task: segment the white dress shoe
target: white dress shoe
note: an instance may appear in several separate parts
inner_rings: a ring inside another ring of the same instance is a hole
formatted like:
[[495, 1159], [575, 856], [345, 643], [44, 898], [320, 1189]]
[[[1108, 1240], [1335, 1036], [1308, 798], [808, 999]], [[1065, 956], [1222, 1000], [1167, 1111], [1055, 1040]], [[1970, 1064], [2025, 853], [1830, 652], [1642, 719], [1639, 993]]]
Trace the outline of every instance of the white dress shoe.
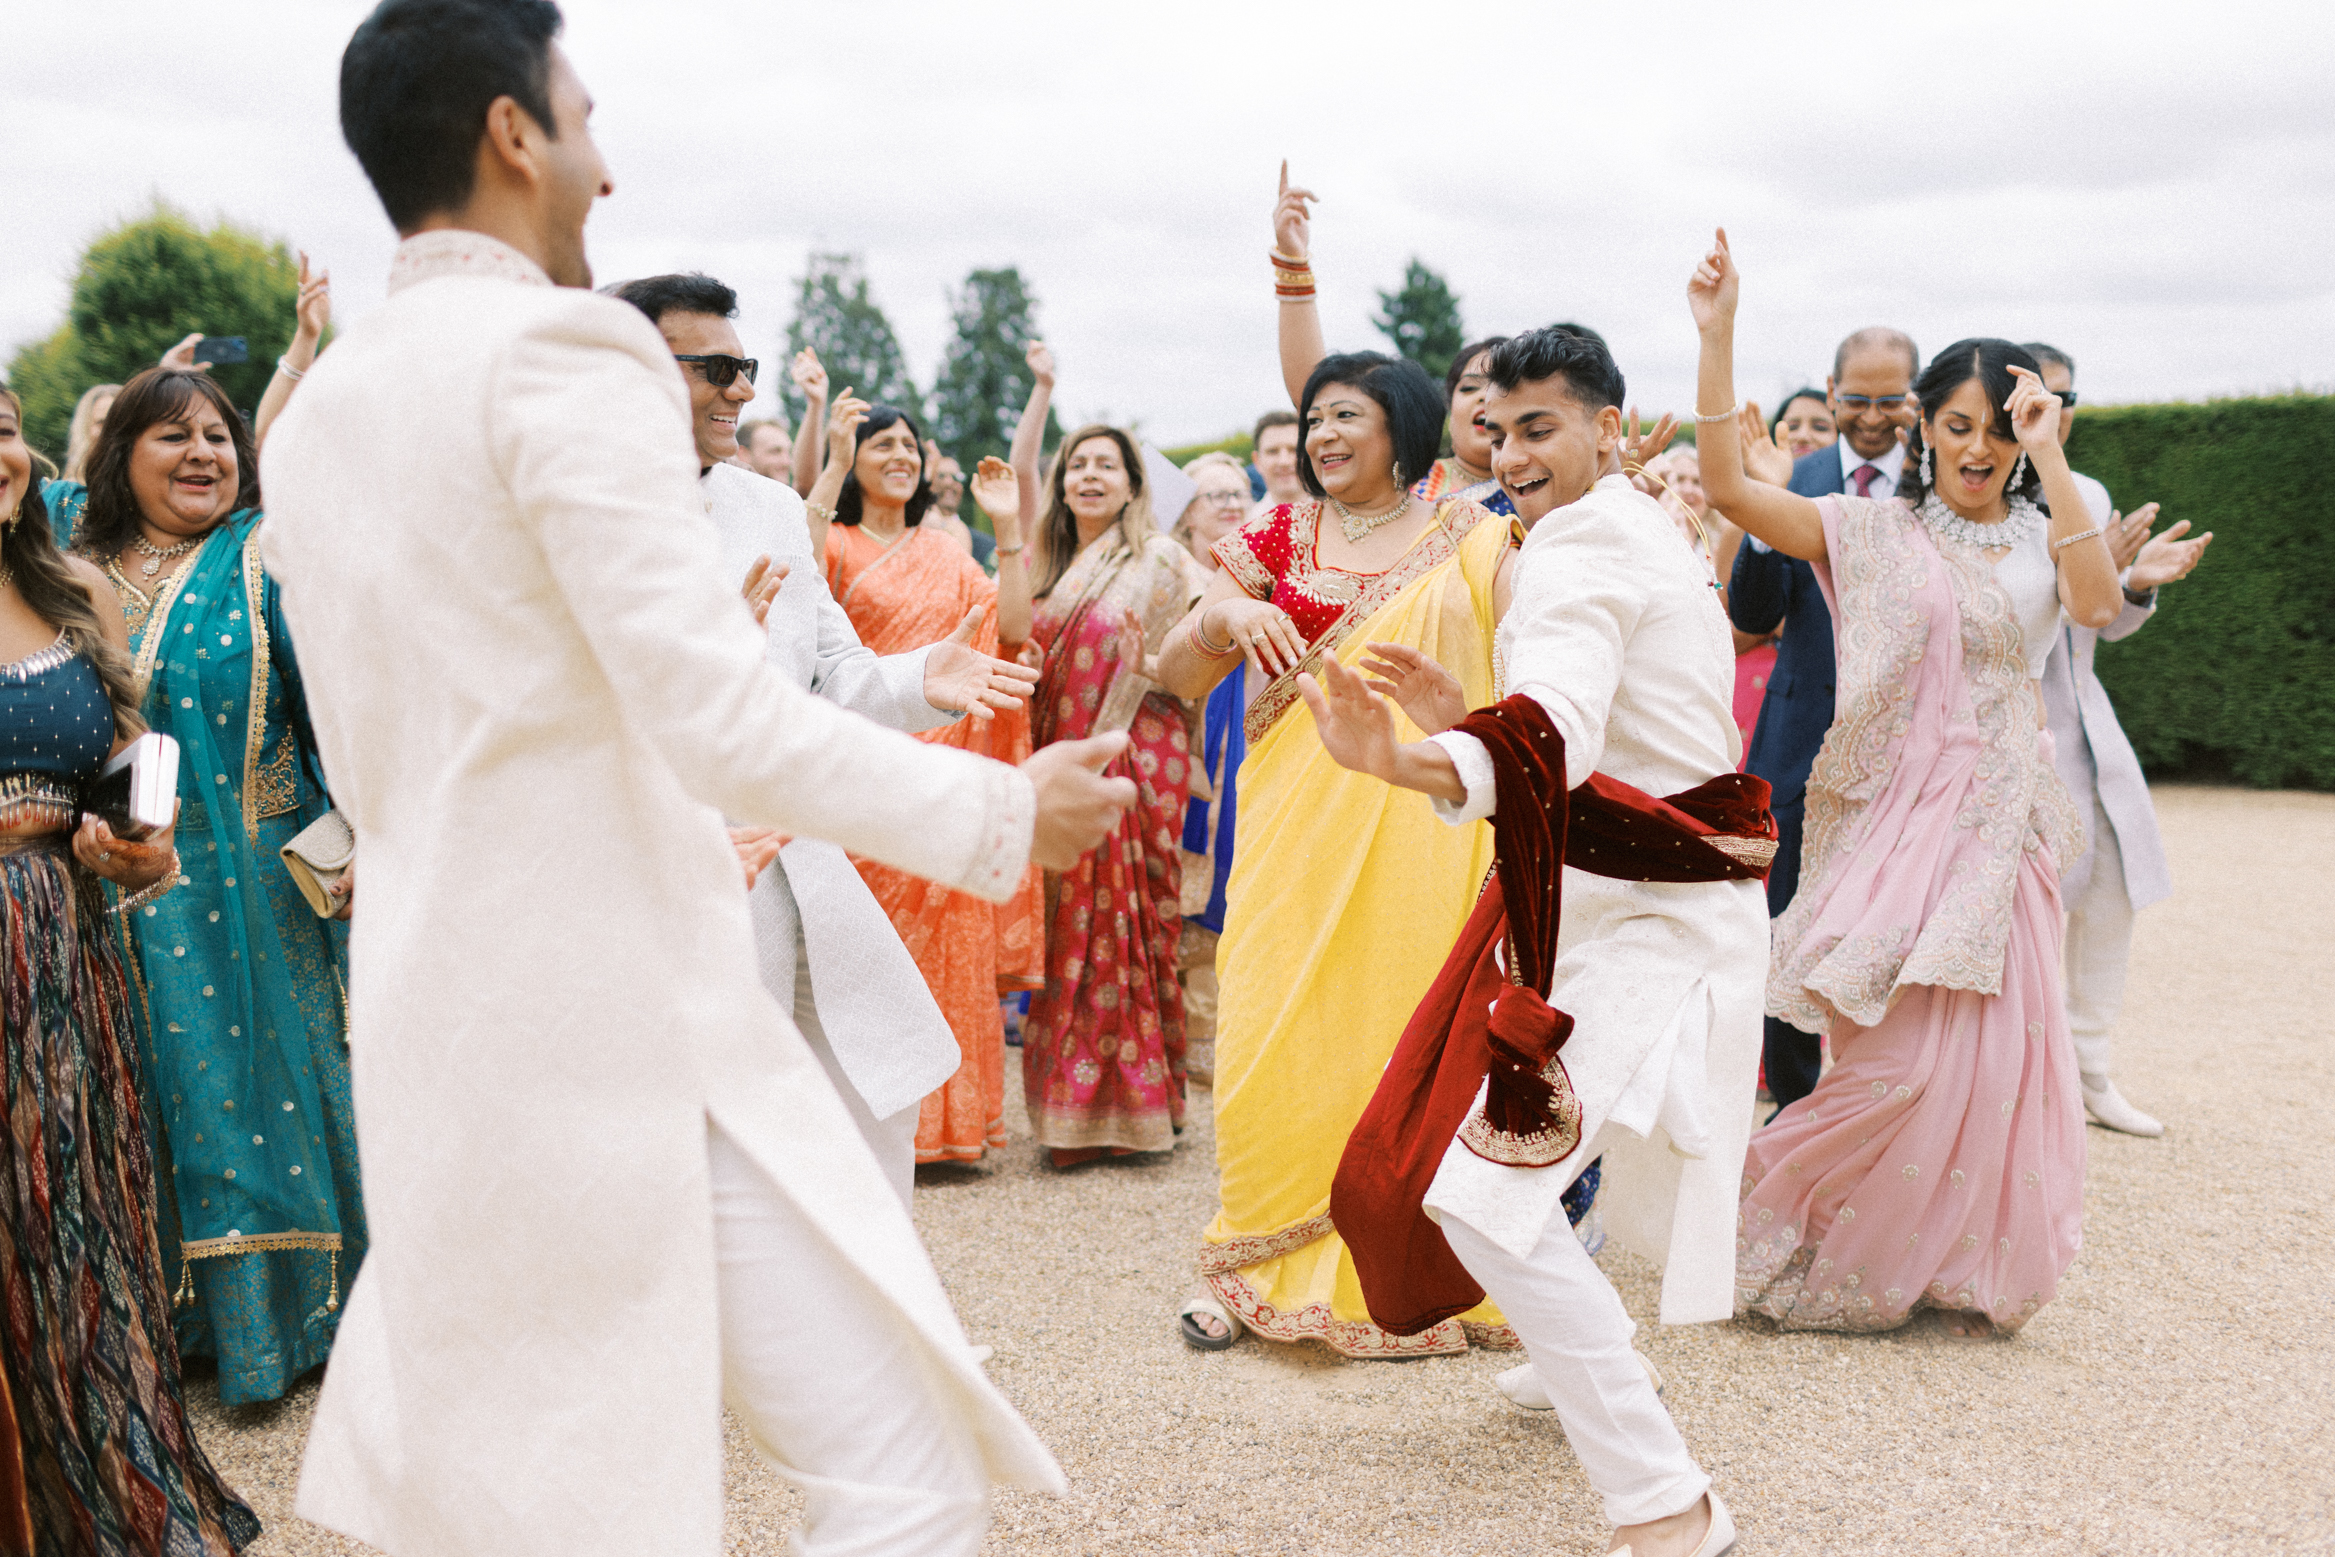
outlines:
[[[1727, 1557], [1736, 1550], [1738, 1536], [1731, 1514], [1714, 1489], [1706, 1493], [1710, 1516], [1710, 1523], [1705, 1536], [1689, 1557]], [[1635, 1557], [1635, 1547], [1624, 1545], [1609, 1552], [1606, 1557]]]
[[2096, 1086], [2090, 1078], [2082, 1078], [2081, 1091], [2086, 1110], [2095, 1121], [2112, 1130], [2143, 1137], [2163, 1136], [2165, 1127], [2160, 1121], [2138, 1109], [2123, 1097], [2111, 1080], [2102, 1080]]
[[[1553, 1402], [1534, 1366], [1529, 1361], [1494, 1376], [1495, 1385], [1511, 1402], [1524, 1409], [1536, 1411], [1553, 1410]], [[1659, 1397], [1666, 1387], [1664, 1378], [1651, 1360], [1642, 1353], [1634, 1353]]]

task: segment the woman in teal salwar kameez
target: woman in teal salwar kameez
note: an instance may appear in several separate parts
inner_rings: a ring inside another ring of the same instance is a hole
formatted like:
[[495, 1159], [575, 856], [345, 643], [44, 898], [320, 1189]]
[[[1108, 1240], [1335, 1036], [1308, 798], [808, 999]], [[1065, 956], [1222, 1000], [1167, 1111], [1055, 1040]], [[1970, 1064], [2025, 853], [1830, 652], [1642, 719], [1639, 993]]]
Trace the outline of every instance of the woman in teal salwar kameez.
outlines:
[[[365, 1242], [345, 1039], [346, 926], [315, 916], [282, 864], [279, 848], [329, 809], [276, 586], [260, 563], [251, 446], [232, 407], [221, 417], [196, 376], [157, 368], [126, 385], [92, 459], [86, 506], [55, 502], [53, 511], [76, 514], [75, 547], [106, 570], [122, 600], [145, 719], [180, 743], [179, 888], [127, 916], [134, 986], [161, 1180], [156, 1218], [164, 1259], [178, 1285], [177, 1337], [182, 1354], [216, 1357], [223, 1404], [273, 1400], [326, 1358]], [[180, 457], [196, 415], [228, 427], [203, 453], [221, 467], [214, 518], [153, 473]]]

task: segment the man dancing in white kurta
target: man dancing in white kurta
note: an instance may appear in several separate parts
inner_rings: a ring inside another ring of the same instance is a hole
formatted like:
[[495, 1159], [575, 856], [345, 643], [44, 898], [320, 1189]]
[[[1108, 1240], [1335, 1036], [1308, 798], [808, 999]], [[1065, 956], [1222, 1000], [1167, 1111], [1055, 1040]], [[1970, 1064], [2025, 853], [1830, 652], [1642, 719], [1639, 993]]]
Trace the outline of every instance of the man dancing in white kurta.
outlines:
[[342, 334], [269, 439], [266, 562], [282, 581], [327, 770], [363, 857], [349, 991], [356, 1124], [375, 1244], [354, 1288], [312, 1427], [297, 1509], [397, 1557], [564, 1557], [720, 1550], [722, 1398], [807, 1494], [799, 1551], [881, 1557], [976, 1551], [992, 1482], [1059, 1489], [1055, 1462], [981, 1373], [907, 1216], [825, 1075], [757, 976], [746, 894], [721, 818], [827, 839], [961, 889], [1003, 898], [1033, 860], [1062, 869], [1106, 833], [1134, 789], [1091, 772], [1119, 743], [1051, 749], [1018, 771], [927, 746], [849, 715], [772, 671], [702, 510], [683, 387], [660, 335], [630, 306], [591, 294], [581, 227], [609, 179], [588, 131], [589, 96], [553, 41], [560, 15], [546, 0], [388, 0], [356, 32], [341, 64], [343, 130], [402, 236], [386, 303]]
[[[1578, 1147], [1547, 1167], [1506, 1166], [1453, 1141], [1424, 1198], [1456, 1257], [1510, 1319], [1624, 1548], [1638, 1557], [1713, 1557], [1733, 1547], [1734, 1524], [1679, 1436], [1630, 1345], [1634, 1328], [1617, 1295], [1568, 1227], [1559, 1198], [1580, 1170], [1603, 1154], [1607, 1228], [1622, 1245], [1665, 1265], [1660, 1317], [1668, 1324], [1731, 1318], [1739, 1178], [1751, 1122], [1769, 938], [1764, 899], [1757, 881], [1627, 882], [1566, 868], [1550, 1003], [1575, 1018], [1561, 1055], [1581, 1110]], [[1690, 789], [1735, 769], [1740, 738], [1731, 714], [1732, 642], [1708, 572], [1653, 500], [1634, 490], [1620, 470], [1622, 378], [1601, 340], [1547, 328], [1511, 339], [1492, 356], [1493, 397], [1484, 413], [1498, 478], [1530, 528], [1512, 564], [1512, 599], [1496, 635], [1505, 689], [1537, 701], [1563, 739], [1568, 789], [1600, 773], [1659, 797]], [[1333, 663], [1306, 693], [1327, 749], [1341, 764], [1429, 794], [1447, 821], [1479, 820], [1495, 810], [1492, 762], [1479, 739], [1456, 731], [1397, 746], [1390, 712], [1359, 675]], [[1405, 684], [1405, 711], [1430, 731], [1451, 724]]]
[[[671, 347], [689, 395], [704, 510], [721, 538], [722, 578], [757, 590], [766, 575], [784, 575], [766, 611], [767, 659], [797, 685], [886, 727], [917, 733], [965, 716], [986, 718], [1027, 698], [1039, 672], [971, 650], [971, 618], [951, 638], [910, 652], [879, 657], [862, 645], [812, 557], [804, 502], [790, 487], [733, 464], [739, 414], [755, 397], [754, 369], [735, 330], [736, 294], [704, 274], [671, 274], [626, 281], [605, 290], [642, 311]], [[965, 1055], [910, 952], [844, 850], [821, 838], [781, 839], [732, 834], [755, 877], [750, 904], [764, 984], [793, 1017], [903, 1201], [912, 1193], [920, 1103], [954, 1076]]]

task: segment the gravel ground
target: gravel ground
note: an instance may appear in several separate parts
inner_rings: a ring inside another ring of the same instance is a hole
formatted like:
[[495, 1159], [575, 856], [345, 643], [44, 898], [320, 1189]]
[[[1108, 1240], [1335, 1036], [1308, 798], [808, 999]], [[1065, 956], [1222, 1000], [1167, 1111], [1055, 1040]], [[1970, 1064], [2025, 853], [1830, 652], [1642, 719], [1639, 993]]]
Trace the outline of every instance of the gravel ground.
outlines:
[[[1929, 1317], [1884, 1337], [1780, 1336], [1758, 1322], [1659, 1330], [1654, 1269], [1616, 1250], [1602, 1257], [1668, 1379], [1671, 1411], [1738, 1514], [1745, 1553], [2143, 1553], [2335, 1551], [2335, 1254], [2329, 1235], [2335, 1066], [2323, 1007], [2335, 934], [2335, 796], [2164, 787], [2156, 794], [2181, 892], [2142, 917], [2119, 1059], [2124, 1090], [2172, 1127], [2161, 1142], [2091, 1130], [2085, 1248], [2053, 1303], [2013, 1341], [1956, 1343]], [[1175, 1153], [1057, 1173], [1039, 1166], [1014, 1103], [1015, 1146], [978, 1169], [925, 1170], [917, 1215], [973, 1337], [997, 1348], [991, 1372], [1061, 1458], [1074, 1489], [1066, 1499], [1002, 1493], [989, 1551], [996, 1554], [1597, 1553], [1605, 1547], [1597, 1505], [1555, 1423], [1511, 1409], [1489, 1384], [1513, 1353], [1364, 1364], [1248, 1340], [1224, 1355], [1193, 1354], [1174, 1337], [1171, 1311], [1190, 1287], [1195, 1238], [1214, 1208], [1206, 1094], [1195, 1094], [1192, 1131]], [[193, 1387], [199, 1436], [269, 1526], [256, 1557], [365, 1551], [291, 1517], [289, 1504], [314, 1385], [269, 1408], [219, 1410], [208, 1382]], [[729, 1550], [777, 1554], [797, 1503], [731, 1424]]]

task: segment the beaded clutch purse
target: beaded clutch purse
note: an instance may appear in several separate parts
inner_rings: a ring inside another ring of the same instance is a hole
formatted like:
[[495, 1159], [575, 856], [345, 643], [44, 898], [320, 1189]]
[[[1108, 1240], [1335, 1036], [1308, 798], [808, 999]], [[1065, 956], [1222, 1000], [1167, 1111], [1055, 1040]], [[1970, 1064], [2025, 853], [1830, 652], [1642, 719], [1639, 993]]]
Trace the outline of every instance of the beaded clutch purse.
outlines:
[[356, 851], [354, 832], [341, 813], [334, 808], [282, 846], [280, 852], [289, 873], [309, 905], [320, 918], [330, 919], [340, 912], [347, 899], [335, 897], [330, 889], [344, 878], [353, 867]]

